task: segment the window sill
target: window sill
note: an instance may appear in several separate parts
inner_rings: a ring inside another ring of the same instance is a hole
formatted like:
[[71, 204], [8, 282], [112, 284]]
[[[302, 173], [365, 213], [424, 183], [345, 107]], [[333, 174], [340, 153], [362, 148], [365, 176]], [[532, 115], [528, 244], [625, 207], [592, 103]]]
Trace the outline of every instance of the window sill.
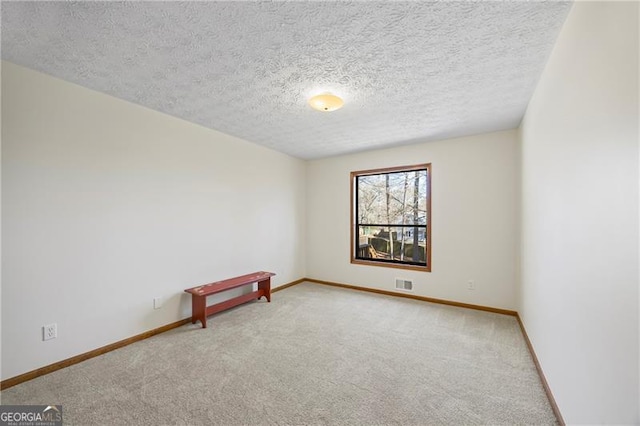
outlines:
[[398, 269], [411, 270], [426, 272], [431, 272], [431, 268], [430, 265], [424, 266], [412, 265], [398, 264], [383, 262], [370, 261], [352, 258], [351, 260], [351, 264], [355, 264], [369, 266], [382, 267]]

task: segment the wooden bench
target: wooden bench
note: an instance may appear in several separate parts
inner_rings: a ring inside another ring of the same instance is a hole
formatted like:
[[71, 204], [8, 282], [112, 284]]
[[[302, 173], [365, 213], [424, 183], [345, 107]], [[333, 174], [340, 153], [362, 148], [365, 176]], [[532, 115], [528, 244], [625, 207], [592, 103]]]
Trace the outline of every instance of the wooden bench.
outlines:
[[[200, 320], [203, 328], [206, 328], [206, 317], [213, 314], [247, 302], [254, 299], [259, 299], [263, 296], [270, 302], [271, 291], [270, 286], [270, 278], [275, 275], [274, 273], [261, 271], [200, 286], [183, 290], [192, 295], [192, 323], [195, 324], [197, 320]], [[257, 290], [207, 307], [205, 297], [253, 283], [258, 283]]]

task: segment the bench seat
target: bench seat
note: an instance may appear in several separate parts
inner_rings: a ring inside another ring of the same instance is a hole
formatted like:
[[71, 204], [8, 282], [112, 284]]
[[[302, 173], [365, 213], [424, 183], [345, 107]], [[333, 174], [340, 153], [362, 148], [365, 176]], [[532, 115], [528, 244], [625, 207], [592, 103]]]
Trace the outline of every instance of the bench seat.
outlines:
[[[270, 302], [271, 293], [270, 284], [270, 278], [276, 274], [270, 272], [260, 271], [249, 274], [203, 285], [183, 290], [192, 295], [192, 323], [195, 324], [197, 320], [200, 320], [203, 328], [206, 328], [206, 317], [213, 314], [255, 299], [259, 299], [263, 296]], [[207, 307], [206, 304], [206, 297], [215, 294], [254, 283], [258, 283], [257, 290]]]

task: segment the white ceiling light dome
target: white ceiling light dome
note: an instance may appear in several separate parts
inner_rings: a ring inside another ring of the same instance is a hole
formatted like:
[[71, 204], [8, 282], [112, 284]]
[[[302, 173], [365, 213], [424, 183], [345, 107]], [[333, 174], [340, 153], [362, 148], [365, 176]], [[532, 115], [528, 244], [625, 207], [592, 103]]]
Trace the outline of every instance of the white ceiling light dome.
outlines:
[[308, 102], [311, 107], [319, 111], [326, 112], [330, 112], [335, 111], [339, 109], [344, 105], [344, 101], [339, 97], [333, 94], [329, 93], [324, 93], [311, 97]]

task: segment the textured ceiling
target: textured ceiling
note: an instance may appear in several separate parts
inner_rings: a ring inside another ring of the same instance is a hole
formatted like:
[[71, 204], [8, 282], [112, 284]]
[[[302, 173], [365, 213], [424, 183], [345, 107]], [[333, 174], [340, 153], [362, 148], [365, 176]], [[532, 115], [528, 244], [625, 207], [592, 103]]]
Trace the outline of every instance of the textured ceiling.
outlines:
[[[5, 60], [299, 157], [310, 159], [401, 144], [447, 138], [517, 127], [572, 3], [565, 2], [386, 2], [2, 2], [2, 56]], [[306, 104], [308, 97], [327, 90], [345, 98], [345, 108], [332, 113], [321, 113]]]

